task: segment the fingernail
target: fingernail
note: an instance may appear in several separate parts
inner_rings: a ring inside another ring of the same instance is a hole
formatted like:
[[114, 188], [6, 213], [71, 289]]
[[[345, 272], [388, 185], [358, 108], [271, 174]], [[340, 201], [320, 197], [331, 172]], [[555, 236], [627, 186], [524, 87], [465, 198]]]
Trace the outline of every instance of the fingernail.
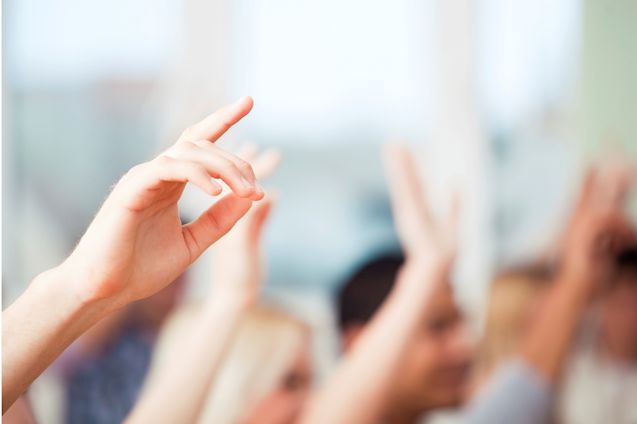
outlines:
[[258, 183], [256, 183], [255, 186], [255, 193], [258, 194], [264, 194], [264, 190], [262, 186]]
[[211, 179], [211, 184], [213, 188], [213, 193], [216, 192], [218, 193], [222, 191], [223, 190], [221, 185], [216, 181], [213, 179]]
[[235, 101], [234, 105], [239, 105], [245, 102], [250, 102], [254, 100], [249, 96], [244, 96]]

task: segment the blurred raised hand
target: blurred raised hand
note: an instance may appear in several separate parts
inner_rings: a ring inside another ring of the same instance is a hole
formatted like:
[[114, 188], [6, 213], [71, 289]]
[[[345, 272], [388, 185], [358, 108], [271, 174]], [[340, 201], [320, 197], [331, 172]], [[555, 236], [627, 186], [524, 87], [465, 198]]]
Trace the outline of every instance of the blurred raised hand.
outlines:
[[393, 144], [386, 146], [384, 154], [385, 171], [388, 184], [395, 227], [408, 263], [412, 261], [417, 261], [437, 269], [440, 267], [447, 268], [452, 265], [456, 255], [458, 226], [458, 198], [454, 193], [448, 216], [443, 220], [435, 220], [427, 202], [425, 191], [414, 158], [406, 146]]
[[[260, 202], [256, 203], [244, 217], [239, 220], [232, 230], [216, 243], [213, 249], [213, 289], [210, 296], [234, 296], [251, 305], [257, 300], [260, 286], [263, 279], [263, 270], [261, 246], [261, 240], [263, 229], [271, 210], [274, 200], [272, 194], [267, 194]], [[278, 151], [272, 149], [261, 152], [253, 145], [247, 145], [238, 152], [238, 156], [252, 164], [256, 177], [260, 180], [265, 179], [274, 173], [280, 163], [280, 155]]]
[[589, 169], [585, 176], [579, 196], [567, 227], [563, 242], [560, 266], [560, 273], [566, 281], [585, 286], [590, 289], [590, 295], [594, 296], [605, 290], [615, 279], [618, 270], [617, 261], [618, 255], [625, 250], [637, 248], [637, 239], [626, 211], [626, 199], [634, 181], [634, 173], [628, 166], [619, 164], [612, 164]]
[[457, 207], [453, 207], [451, 216], [443, 222], [436, 222], [433, 218], [417, 170], [417, 166], [410, 153], [404, 146], [390, 145], [384, 151], [383, 156], [395, 225], [406, 259], [398, 275], [393, 289], [324, 385], [313, 397], [304, 411], [301, 422], [305, 424], [333, 423], [338, 424], [382, 422], [388, 405], [392, 400], [396, 374], [404, 371], [403, 366], [417, 333], [422, 333], [432, 296], [439, 284], [447, 282], [456, 251]]
[[632, 184], [633, 173], [628, 167], [614, 165], [598, 167], [587, 172], [560, 247], [560, 255], [555, 281], [544, 299], [541, 312], [531, 324], [522, 344], [521, 357], [533, 368], [551, 382], [557, 382], [565, 359], [569, 351], [582, 318], [589, 304], [612, 285], [619, 271], [617, 260], [620, 252], [637, 247], [637, 241], [624, 207], [625, 201]]

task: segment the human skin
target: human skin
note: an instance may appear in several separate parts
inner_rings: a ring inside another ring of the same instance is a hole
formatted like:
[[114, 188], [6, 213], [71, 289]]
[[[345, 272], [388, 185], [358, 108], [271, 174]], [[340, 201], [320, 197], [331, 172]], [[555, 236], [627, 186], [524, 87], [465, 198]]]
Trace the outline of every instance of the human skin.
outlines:
[[404, 147], [392, 146], [385, 151], [386, 176], [388, 180], [394, 220], [397, 233], [406, 257], [405, 263], [399, 273], [393, 290], [342, 360], [329, 380], [315, 395], [304, 412], [301, 422], [305, 424], [334, 423], [376, 423], [383, 418], [392, 395], [394, 375], [402, 370], [401, 365], [408, 356], [411, 342], [416, 336], [426, 318], [428, 305], [437, 286], [448, 280], [454, 259], [457, 221], [456, 209], [443, 224], [434, 222], [428, 209], [417, 171], [417, 166], [408, 151]]
[[589, 171], [583, 184], [579, 198], [570, 220], [565, 237], [560, 270], [542, 305], [540, 312], [532, 323], [523, 343], [521, 354], [525, 361], [550, 382], [554, 382], [559, 378], [564, 360], [568, 353], [582, 316], [591, 302], [608, 293], [617, 282], [618, 274], [616, 258], [624, 249], [635, 246], [637, 241], [628, 217], [624, 211], [624, 203], [632, 183], [631, 173], [615, 168], [609, 171], [601, 169]]
[[[253, 99], [246, 97], [221, 109], [185, 131], [174, 145], [152, 160], [135, 166], [117, 183], [73, 252], [62, 264], [37, 276], [24, 293], [3, 312], [3, 350], [2, 359], [3, 381], [3, 414], [28, 387], [35, 378], [68, 346], [91, 326], [114, 311], [132, 302], [152, 295], [176, 279], [208, 247], [228, 231], [264, 194], [257, 182], [250, 164], [216, 146], [214, 142], [252, 110]], [[186, 185], [190, 182], [211, 196], [221, 195], [222, 187], [216, 180], [223, 180], [232, 190], [187, 226], [181, 224], [177, 203]]]
[[[272, 205], [272, 197], [266, 196], [247, 213], [223, 239], [213, 247], [214, 266], [213, 285], [196, 318], [169, 358], [175, 362], [159, 369], [158, 373], [143, 391], [137, 403], [125, 421], [130, 424], [151, 422], [156, 423], [196, 422], [203, 409], [216, 373], [243, 317], [257, 301], [263, 276], [261, 270], [261, 235]], [[258, 156], [255, 151], [240, 155], [253, 164], [255, 173], [259, 179], [271, 175], [278, 163], [278, 153], [270, 151]]]

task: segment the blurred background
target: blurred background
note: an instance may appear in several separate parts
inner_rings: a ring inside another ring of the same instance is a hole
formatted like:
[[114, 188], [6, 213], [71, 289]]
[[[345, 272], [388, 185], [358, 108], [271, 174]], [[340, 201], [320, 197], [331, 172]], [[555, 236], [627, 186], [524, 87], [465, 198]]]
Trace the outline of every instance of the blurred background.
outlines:
[[[327, 368], [336, 348], [332, 334], [331, 294], [354, 268], [375, 253], [398, 250], [380, 160], [382, 142], [402, 139], [417, 148], [434, 208], [443, 209], [453, 188], [462, 195], [461, 254], [454, 284], [459, 301], [478, 328], [490, 277], [496, 269], [548, 254], [568, 212], [584, 163], [606, 151], [634, 156], [637, 151], [637, 3], [630, 0], [391, 0], [294, 0], [112, 0], [108, 2], [21, 0], [3, 1], [4, 70], [3, 171], [3, 308], [13, 301], [36, 274], [60, 262], [74, 246], [114, 182], [132, 165], [148, 159], [175, 140], [181, 130], [224, 104], [246, 94], [255, 97], [255, 110], [226, 136], [225, 146], [247, 141], [280, 148], [284, 158], [280, 171], [265, 184], [280, 195], [266, 234], [267, 295], [287, 305], [315, 325], [321, 368]], [[203, 256], [191, 272], [187, 296], [197, 298], [208, 285], [209, 257]], [[193, 217], [206, 207], [205, 200], [190, 191], [183, 200], [184, 215]], [[39, 390], [55, 397], [56, 384], [44, 377]], [[56, 402], [44, 400], [40, 408], [53, 418], [54, 414]]]

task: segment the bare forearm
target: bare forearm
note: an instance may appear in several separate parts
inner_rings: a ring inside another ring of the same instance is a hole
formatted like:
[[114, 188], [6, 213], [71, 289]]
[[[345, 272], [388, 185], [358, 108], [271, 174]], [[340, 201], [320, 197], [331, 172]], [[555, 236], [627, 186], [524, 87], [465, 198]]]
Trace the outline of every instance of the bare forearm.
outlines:
[[431, 269], [418, 265], [407, 265], [401, 273], [395, 289], [365, 330], [350, 352], [342, 361], [333, 375], [327, 383], [315, 396], [306, 410], [302, 421], [304, 424], [323, 423], [372, 423], [381, 418], [387, 399], [394, 373], [399, 367], [408, 348], [408, 343], [420, 326], [431, 288], [439, 277]]
[[134, 409], [127, 419], [127, 423], [141, 423], [154, 422], [158, 423], [195, 422], [200, 414], [216, 372], [231, 341], [233, 336], [247, 306], [243, 301], [236, 299], [216, 298], [206, 304], [181, 345], [172, 349], [171, 363], [165, 365], [144, 392]]
[[31, 284], [22, 296], [3, 312], [3, 350], [2, 354], [3, 388], [3, 413], [26, 390], [33, 380], [53, 362], [75, 339], [109, 312], [109, 305], [108, 301], [86, 302], [77, 297], [70, 284], [70, 280], [60, 269], [56, 268], [39, 275]]
[[523, 345], [522, 356], [529, 364], [550, 381], [555, 381], [559, 376], [563, 361], [567, 354], [574, 338], [582, 314], [586, 306], [588, 297], [587, 287], [572, 279], [560, 278], [551, 290], [540, 314], [532, 326]]

